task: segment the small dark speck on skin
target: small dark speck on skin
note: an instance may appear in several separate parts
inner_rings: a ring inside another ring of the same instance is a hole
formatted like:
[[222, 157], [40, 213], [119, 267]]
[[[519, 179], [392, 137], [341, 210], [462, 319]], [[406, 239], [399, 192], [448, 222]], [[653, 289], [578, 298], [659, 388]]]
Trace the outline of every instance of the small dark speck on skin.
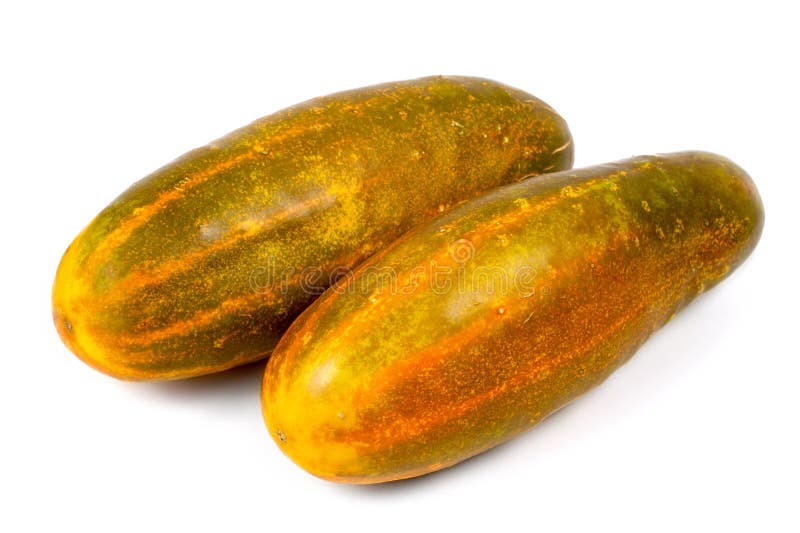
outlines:
[[284, 433], [282, 431], [278, 430], [277, 433], [278, 437], [282, 443], [285, 442], [286, 442], [286, 437]]
[[72, 324], [67, 320], [65, 320], [64, 323], [66, 330], [71, 333], [72, 331]]

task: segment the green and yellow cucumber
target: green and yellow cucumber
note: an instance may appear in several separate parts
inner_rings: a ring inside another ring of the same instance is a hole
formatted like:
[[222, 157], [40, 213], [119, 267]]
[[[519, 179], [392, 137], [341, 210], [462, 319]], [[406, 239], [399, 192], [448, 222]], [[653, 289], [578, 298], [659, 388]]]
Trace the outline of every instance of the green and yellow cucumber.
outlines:
[[264, 118], [177, 159], [132, 186], [102, 211], [72, 243], [60, 263], [53, 290], [53, 311], [56, 327], [66, 345], [92, 367], [119, 378], [134, 380], [174, 379], [215, 372], [267, 356], [291, 321], [337, 277], [414, 226], [479, 193], [530, 174], [568, 169], [572, 162], [571, 136], [565, 123], [549, 106], [525, 92], [488, 80], [464, 77], [432, 77], [364, 88], [311, 100]]
[[341, 482], [374, 483], [411, 477], [442, 469], [508, 440], [596, 385], [626, 361], [651, 334], [700, 293], [718, 283], [749, 255], [760, 237], [764, 210], [753, 182], [743, 170], [725, 158], [708, 153], [690, 152], [638, 157], [616, 163], [557, 173], [505, 186], [470, 201], [417, 228], [365, 262], [308, 308], [285, 334], [268, 363], [262, 389], [263, 413], [271, 436], [291, 459], [316, 476]]

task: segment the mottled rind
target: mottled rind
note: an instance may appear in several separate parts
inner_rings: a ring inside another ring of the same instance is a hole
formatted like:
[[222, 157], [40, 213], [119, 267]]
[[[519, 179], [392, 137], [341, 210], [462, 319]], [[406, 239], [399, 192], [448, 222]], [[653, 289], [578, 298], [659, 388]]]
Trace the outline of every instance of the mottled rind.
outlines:
[[89, 365], [122, 379], [174, 379], [219, 371], [267, 356], [289, 323], [340, 274], [374, 253], [416, 224], [429, 219], [455, 204], [498, 185], [515, 181], [527, 174], [570, 168], [573, 144], [565, 123], [551, 108], [529, 94], [489, 80], [461, 77], [433, 77], [354, 90], [305, 102], [265, 118], [187, 154], [133, 185], [95, 218], [67, 249], [58, 270], [53, 291], [54, 321], [65, 344]]
[[760, 237], [764, 213], [757, 191], [745, 172], [727, 159], [708, 153], [689, 152], [666, 155], [644, 156], [610, 164], [554, 174], [505, 186], [464, 204], [409, 233], [360, 266], [352, 276], [333, 287], [298, 318], [275, 349], [264, 376], [262, 403], [268, 431], [288, 456], [311, 473], [330, 480], [355, 483], [375, 483], [416, 476], [449, 466], [514, 437], [600, 382], [624, 362], [658, 328], [698, 294], [720, 281], [748, 256]]

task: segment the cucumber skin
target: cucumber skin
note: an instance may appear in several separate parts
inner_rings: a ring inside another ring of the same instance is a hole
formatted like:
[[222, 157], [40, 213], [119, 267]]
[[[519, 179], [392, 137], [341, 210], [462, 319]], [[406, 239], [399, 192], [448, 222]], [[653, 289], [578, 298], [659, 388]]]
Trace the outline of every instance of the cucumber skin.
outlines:
[[460, 201], [528, 174], [570, 168], [573, 150], [567, 125], [552, 109], [529, 94], [489, 80], [463, 77], [432, 77], [353, 90], [305, 102], [259, 120], [204, 147], [188, 153], [133, 185], [97, 216], [67, 249], [57, 272], [53, 290], [53, 318], [63, 342], [86, 363], [103, 372], [126, 380], [158, 380], [183, 378], [220, 371], [267, 356], [292, 320], [328, 286], [336, 273], [353, 267], [416, 224], [430, 219]]
[[[267, 365], [262, 388], [262, 409], [270, 435], [292, 460], [315, 476], [344, 483], [377, 483], [416, 476], [448, 467], [512, 438], [606, 379], [655, 331], [696, 296], [729, 275], [753, 250], [763, 229], [763, 206], [750, 176], [729, 160], [709, 153], [689, 152], [636, 158], [605, 165], [557, 173], [505, 186], [479, 197], [414, 230], [360, 266], [351, 277], [332, 288], [303, 313], [284, 336]], [[479, 272], [498, 272], [511, 281], [526, 266], [534, 269], [526, 285], [507, 283], [508, 290], [475, 281]], [[451, 284], [433, 283], [434, 275], [414, 275], [434, 263], [439, 270], [449, 268]], [[375, 275], [392, 271], [396, 277]]]

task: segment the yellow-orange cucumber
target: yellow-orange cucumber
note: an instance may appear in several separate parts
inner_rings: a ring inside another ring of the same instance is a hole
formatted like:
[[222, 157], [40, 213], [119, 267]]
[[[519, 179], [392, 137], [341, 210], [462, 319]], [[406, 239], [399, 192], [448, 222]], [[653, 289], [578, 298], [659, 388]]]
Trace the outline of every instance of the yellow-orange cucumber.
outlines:
[[412, 231], [359, 266], [352, 275], [331, 288], [298, 318], [277, 346], [267, 366], [262, 393], [263, 413], [271, 436], [291, 459], [313, 474], [333, 481], [373, 483], [415, 476], [445, 468], [496, 445], [525, 430], [603, 380], [630, 357], [648, 337], [694, 297], [720, 281], [748, 256], [760, 238], [764, 210], [753, 182], [743, 170], [725, 158], [708, 153], [688, 152], [635, 158], [606, 165], [561, 172], [501, 187], [466, 203]]
[[525, 92], [485, 79], [462, 77], [432, 77], [363, 88], [312, 100], [271, 115], [177, 159], [132, 186], [100, 213], [69, 247], [59, 266], [53, 291], [53, 318], [64, 343], [88, 364], [115, 377], [134, 380], [182, 378], [219, 371], [267, 356], [292, 320], [340, 275], [414, 226], [485, 190], [520, 179], [527, 174], [567, 169], [572, 163], [571, 137], [564, 121], [547, 105]]

